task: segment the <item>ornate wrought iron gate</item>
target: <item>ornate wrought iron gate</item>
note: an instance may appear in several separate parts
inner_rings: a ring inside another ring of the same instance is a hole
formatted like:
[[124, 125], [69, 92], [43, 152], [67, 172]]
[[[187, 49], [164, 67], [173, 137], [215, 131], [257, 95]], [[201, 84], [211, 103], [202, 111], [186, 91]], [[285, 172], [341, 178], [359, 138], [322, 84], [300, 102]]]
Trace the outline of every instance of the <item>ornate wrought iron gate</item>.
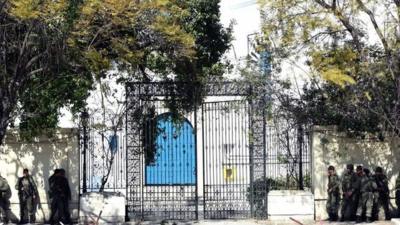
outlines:
[[250, 171], [251, 168], [250, 163], [249, 140], [250, 129], [249, 124], [249, 110], [247, 101], [224, 101], [218, 102], [204, 103], [202, 107], [203, 154], [204, 204], [204, 217], [208, 219], [241, 218], [247, 218], [251, 216], [250, 195], [250, 186], [251, 182]]
[[[127, 197], [127, 218], [138, 220], [168, 219], [176, 220], [243, 218], [267, 218], [267, 191], [273, 189], [309, 189], [311, 185], [311, 170], [309, 132], [306, 126], [275, 118], [273, 123], [265, 122], [265, 103], [261, 95], [253, 96], [250, 92], [263, 93], [259, 90], [252, 90], [250, 86], [233, 83], [209, 83], [205, 88], [206, 101], [177, 121], [165, 106], [167, 93], [185, 84], [173, 83], [129, 83], [127, 87], [126, 116], [123, 127], [97, 130], [94, 122], [92, 127], [87, 114], [81, 122], [81, 192], [98, 192], [102, 186], [105, 191], [119, 192]], [[107, 175], [109, 182], [102, 182]]]
[[177, 124], [173, 121], [167, 109], [164, 105], [166, 92], [183, 84], [171, 83], [129, 83], [127, 87], [126, 141], [127, 163], [127, 213], [130, 218], [143, 220], [164, 219], [186, 220], [204, 218], [208, 219], [266, 217], [266, 187], [254, 185], [254, 181], [265, 177], [265, 122], [263, 113], [257, 113], [253, 110], [257, 102], [246, 99], [250, 91], [249, 86], [232, 83], [209, 83], [205, 88], [205, 96], [220, 97], [217, 101], [204, 103], [201, 107], [186, 115], [184, 120]]
[[[174, 124], [171, 116], [163, 105], [163, 101], [158, 99], [141, 99], [134, 114], [130, 115], [132, 118], [128, 118], [128, 155], [128, 164], [127, 168], [128, 182], [127, 191], [128, 209], [128, 213], [131, 218], [143, 220], [164, 219], [179, 219], [192, 220], [197, 219], [198, 214], [197, 193], [197, 179], [196, 172], [197, 168], [196, 153], [196, 142], [195, 138], [196, 130], [196, 126], [192, 126], [192, 122], [196, 120], [196, 112], [186, 115], [186, 119], [179, 127]], [[136, 116], [143, 116], [143, 118], [134, 118]], [[141, 115], [135, 115], [137, 113]]]

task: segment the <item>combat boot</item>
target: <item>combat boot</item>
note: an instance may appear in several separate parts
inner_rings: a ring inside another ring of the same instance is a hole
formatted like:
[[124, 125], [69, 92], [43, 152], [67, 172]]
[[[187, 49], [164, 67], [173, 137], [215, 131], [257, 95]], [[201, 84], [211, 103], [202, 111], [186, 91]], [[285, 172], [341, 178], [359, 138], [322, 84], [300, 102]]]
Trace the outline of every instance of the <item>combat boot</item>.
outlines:
[[367, 217], [366, 222], [368, 223], [372, 223], [373, 221], [371, 217]]
[[362, 223], [362, 217], [360, 216], [356, 216], [356, 223]]

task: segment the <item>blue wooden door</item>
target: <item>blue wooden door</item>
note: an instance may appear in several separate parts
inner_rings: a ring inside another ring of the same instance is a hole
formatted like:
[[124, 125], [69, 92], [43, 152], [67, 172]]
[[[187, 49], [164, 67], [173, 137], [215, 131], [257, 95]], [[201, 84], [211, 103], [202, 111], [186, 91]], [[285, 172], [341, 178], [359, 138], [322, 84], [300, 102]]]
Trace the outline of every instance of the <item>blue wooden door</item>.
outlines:
[[170, 114], [163, 114], [158, 117], [157, 122], [157, 128], [158, 130], [155, 142], [156, 150], [155, 159], [153, 163], [146, 165], [145, 172], [145, 181], [146, 185], [196, 185], [196, 165], [195, 136], [193, 127], [189, 121], [185, 120], [178, 125], [174, 123]]

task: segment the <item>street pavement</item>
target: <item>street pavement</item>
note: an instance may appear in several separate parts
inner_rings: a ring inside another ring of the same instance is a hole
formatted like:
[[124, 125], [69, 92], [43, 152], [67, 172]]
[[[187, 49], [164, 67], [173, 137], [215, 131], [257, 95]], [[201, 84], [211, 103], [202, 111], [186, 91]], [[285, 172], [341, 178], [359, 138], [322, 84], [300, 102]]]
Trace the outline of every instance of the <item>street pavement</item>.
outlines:
[[[132, 222], [128, 225], [352, 225], [357, 224], [354, 222], [340, 222], [318, 221], [295, 221], [291, 220], [281, 221], [270, 221], [248, 220], [213, 220], [207, 221], [194, 221], [182, 222], [184, 221], [176, 222]], [[396, 223], [391, 221], [377, 221], [372, 223], [358, 223], [361, 225], [400, 225], [400, 223]]]
[[[200, 221], [157, 221], [150, 222], [152, 221], [138, 222], [130, 222], [118, 224], [105, 224], [101, 223], [98, 225], [355, 225], [355, 222], [340, 222], [318, 221], [296, 221], [292, 220], [278, 221], [271, 221], [249, 220], [204, 220]], [[361, 225], [400, 225], [400, 220], [395, 221], [378, 221], [371, 223], [358, 223]], [[39, 222], [33, 225], [41, 225]], [[0, 225], [4, 225], [1, 222]], [[10, 223], [9, 225], [14, 225]]]

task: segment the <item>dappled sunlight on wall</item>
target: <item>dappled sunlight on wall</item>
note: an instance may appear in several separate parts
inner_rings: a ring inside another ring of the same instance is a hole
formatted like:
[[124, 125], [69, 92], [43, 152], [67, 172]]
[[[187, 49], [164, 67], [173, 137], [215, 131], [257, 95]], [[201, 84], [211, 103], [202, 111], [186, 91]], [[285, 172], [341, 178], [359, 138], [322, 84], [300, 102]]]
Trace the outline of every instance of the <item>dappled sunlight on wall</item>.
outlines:
[[1, 175], [7, 179], [12, 190], [11, 205], [12, 213], [19, 217], [19, 203], [17, 190], [14, 188], [17, 181], [18, 177], [22, 176], [22, 172], [23, 168], [28, 168], [33, 176], [38, 188], [39, 196], [39, 202], [37, 208], [37, 212], [36, 216], [38, 221], [47, 220], [49, 216], [48, 194], [47, 192], [49, 188], [48, 179], [52, 174], [54, 169], [59, 168], [64, 168], [70, 184], [72, 193], [72, 200], [70, 204], [72, 216], [76, 219], [77, 215], [79, 187], [79, 153], [77, 135], [77, 131], [73, 129], [60, 129], [53, 138], [49, 138], [43, 137], [34, 139], [32, 143], [28, 143], [21, 140], [15, 131], [8, 132], [5, 142], [6, 144], [0, 147], [0, 155]]

